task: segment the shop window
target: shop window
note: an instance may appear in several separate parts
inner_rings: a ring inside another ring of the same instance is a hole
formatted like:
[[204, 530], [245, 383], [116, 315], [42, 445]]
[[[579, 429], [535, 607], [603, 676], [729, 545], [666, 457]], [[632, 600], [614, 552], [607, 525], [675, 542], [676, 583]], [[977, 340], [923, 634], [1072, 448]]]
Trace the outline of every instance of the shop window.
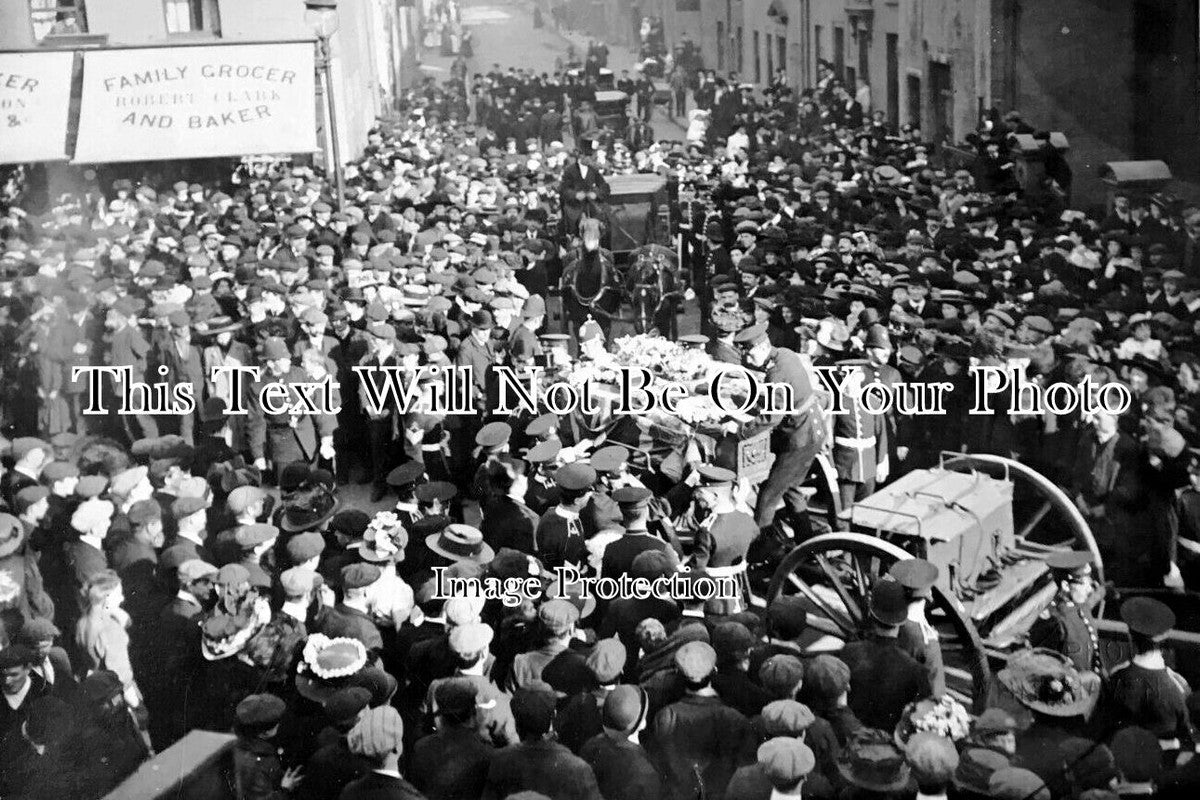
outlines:
[[44, 40], [48, 37], [81, 34], [87, 33], [86, 14], [81, 2], [72, 2], [72, 0], [30, 0], [30, 17], [34, 38], [38, 41]]
[[220, 20], [218, 6], [216, 0], [163, 0], [167, 33], [172, 34], [207, 33], [220, 35]]

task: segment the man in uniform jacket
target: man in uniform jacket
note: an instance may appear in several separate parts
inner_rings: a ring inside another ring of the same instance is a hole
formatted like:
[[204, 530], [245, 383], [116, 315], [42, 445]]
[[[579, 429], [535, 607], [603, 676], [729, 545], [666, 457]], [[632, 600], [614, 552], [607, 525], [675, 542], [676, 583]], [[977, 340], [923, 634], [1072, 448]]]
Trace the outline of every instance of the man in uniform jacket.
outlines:
[[696, 492], [698, 503], [706, 509], [707, 515], [697, 531], [691, 561], [696, 569], [729, 567], [745, 561], [750, 547], [759, 534], [759, 529], [751, 516], [737, 509], [732, 496], [733, 484], [736, 479], [735, 473], [730, 470], [710, 465], [702, 465], [699, 469], [700, 483]]
[[492, 496], [484, 503], [481, 527], [485, 542], [496, 551], [506, 547], [525, 553], [532, 553], [534, 549], [534, 534], [540, 517], [523, 502], [527, 483], [525, 462], [503, 455], [486, 463], [487, 482], [492, 490]]
[[870, 601], [871, 631], [865, 639], [848, 643], [838, 656], [850, 669], [850, 686], [849, 707], [867, 727], [893, 731], [904, 709], [909, 703], [930, 696], [931, 689], [925, 668], [901, 648], [898, 642], [900, 628], [908, 618], [908, 607], [903, 586], [893, 579], [878, 581], [872, 592]]
[[1031, 626], [1028, 637], [1031, 647], [1051, 649], [1066, 656], [1078, 670], [1100, 672], [1102, 666], [1095, 622], [1091, 609], [1091, 598], [1096, 586], [1091, 577], [1091, 555], [1077, 550], [1050, 554], [1046, 561], [1058, 590], [1052, 603]]
[[621, 538], [610, 543], [604, 550], [601, 567], [601, 576], [615, 578], [631, 571], [635, 559], [644, 552], [651, 551], [660, 552], [677, 562], [679, 557], [666, 541], [648, 532], [648, 511], [653, 494], [647, 488], [630, 486], [618, 489], [612, 494], [621, 511], [624, 533]]
[[722, 701], [710, 684], [716, 669], [716, 651], [704, 641], [691, 641], [679, 648], [674, 657], [676, 669], [685, 684], [686, 696], [658, 711], [652, 727], [652, 746], [667, 785], [667, 796], [675, 800], [691, 800], [698, 796], [720, 800], [733, 773], [749, 760], [753, 739], [748, 719]]
[[777, 455], [768, 476], [760, 488], [755, 514], [758, 527], [765, 528], [772, 524], [776, 515], [776, 506], [782, 500], [790, 513], [789, 522], [795, 527], [807, 529], [806, 501], [800, 490], [817, 455], [824, 445], [827, 434], [820, 404], [820, 396], [800, 355], [792, 351], [772, 346], [767, 335], [767, 325], [759, 324], [742, 331], [735, 338], [735, 343], [742, 349], [744, 362], [750, 369], [763, 370], [769, 383], [785, 383], [793, 387], [794, 410], [789, 413], [773, 415], [770, 421], [773, 426], [771, 451]]
[[945, 690], [945, 673], [938, 634], [926, 617], [926, 605], [932, 597], [932, 588], [938, 578], [938, 567], [923, 559], [908, 559], [894, 564], [889, 574], [903, 586], [908, 604], [908, 617], [901, 627], [897, 639], [899, 646], [925, 667], [934, 696], [941, 697]]
[[587, 563], [586, 533], [579, 514], [597, 477], [595, 470], [589, 465], [576, 462], [559, 468], [555, 474], [555, 480], [562, 493], [558, 505], [543, 514], [535, 531], [535, 553], [549, 569], [571, 564], [581, 568]]
[[1149, 730], [1156, 736], [1162, 753], [1193, 752], [1197, 739], [1190, 713], [1188, 682], [1166, 665], [1161, 644], [1175, 624], [1175, 614], [1161, 601], [1145, 597], [1135, 597], [1124, 602], [1119, 611], [1128, 627], [1133, 656], [1131, 661], [1114, 669], [1102, 695], [1102, 718], [1114, 728], [1134, 725]]

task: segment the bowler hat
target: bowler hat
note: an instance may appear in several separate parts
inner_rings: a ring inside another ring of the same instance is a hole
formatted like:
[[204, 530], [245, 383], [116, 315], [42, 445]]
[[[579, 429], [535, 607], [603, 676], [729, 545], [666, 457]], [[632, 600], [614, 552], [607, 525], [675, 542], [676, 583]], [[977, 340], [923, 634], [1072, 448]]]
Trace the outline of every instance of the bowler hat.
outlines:
[[905, 596], [904, 588], [898, 581], [886, 578], [877, 581], [871, 592], [870, 601], [870, 614], [877, 622], [890, 626], [899, 626], [907, 619], [908, 609], [908, 602]]

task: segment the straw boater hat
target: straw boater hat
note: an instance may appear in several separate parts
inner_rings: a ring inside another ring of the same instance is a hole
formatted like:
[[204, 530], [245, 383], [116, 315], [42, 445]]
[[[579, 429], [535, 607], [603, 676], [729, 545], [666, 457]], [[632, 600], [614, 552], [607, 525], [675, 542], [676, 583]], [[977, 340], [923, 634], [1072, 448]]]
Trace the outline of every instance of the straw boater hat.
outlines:
[[462, 524], [450, 524], [438, 533], [427, 535], [426, 540], [427, 547], [434, 552], [453, 561], [471, 561], [482, 564], [490, 562], [494, 557], [494, 550], [483, 541], [482, 533], [476, 528]]
[[349, 685], [350, 679], [366, 666], [368, 658], [365, 645], [357, 639], [341, 637], [332, 639], [321, 634], [312, 634], [307, 639], [297, 669], [296, 689], [301, 695], [321, 704], [339, 690]]
[[197, 321], [193, 326], [195, 333], [202, 336], [215, 336], [221, 333], [240, 331], [245, 325], [245, 320], [235, 320], [231, 317], [223, 315]]
[[18, 519], [10, 514], [0, 512], [0, 558], [8, 556], [17, 551], [24, 540], [24, 528]]
[[1006, 667], [998, 673], [998, 680], [1022, 705], [1036, 712], [1055, 717], [1073, 717], [1087, 714], [1094, 706], [1099, 692], [1099, 682], [1089, 680], [1063, 655], [1053, 650], [1040, 648], [1017, 652], [1010, 657]]

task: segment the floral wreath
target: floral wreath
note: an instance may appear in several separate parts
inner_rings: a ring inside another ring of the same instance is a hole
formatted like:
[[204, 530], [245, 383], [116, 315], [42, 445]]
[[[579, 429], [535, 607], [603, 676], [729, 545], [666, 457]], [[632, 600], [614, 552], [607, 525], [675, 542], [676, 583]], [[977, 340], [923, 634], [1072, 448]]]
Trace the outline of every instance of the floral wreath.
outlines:
[[323, 634], [312, 634], [306, 641], [298, 668], [300, 674], [310, 673], [315, 677], [326, 680], [348, 677], [360, 671], [367, 664], [367, 653], [365, 645], [357, 639], [343, 637], [331, 639]]

